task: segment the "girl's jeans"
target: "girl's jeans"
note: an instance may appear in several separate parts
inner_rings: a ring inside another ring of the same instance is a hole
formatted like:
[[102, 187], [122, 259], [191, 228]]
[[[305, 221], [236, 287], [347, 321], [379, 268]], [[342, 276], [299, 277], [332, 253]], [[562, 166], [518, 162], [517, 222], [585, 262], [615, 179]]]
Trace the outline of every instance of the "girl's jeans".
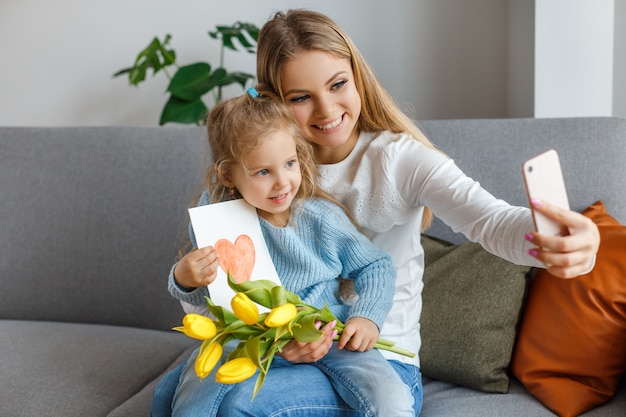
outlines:
[[[287, 417], [298, 416], [340, 417], [345, 416], [360, 417], [370, 415], [373, 406], [366, 399], [373, 399], [370, 387], [380, 394], [386, 404], [394, 404], [403, 398], [396, 393], [402, 393], [402, 387], [410, 387], [413, 395], [413, 406], [410, 415], [419, 415], [422, 403], [422, 385], [420, 372], [417, 367], [396, 361], [381, 361], [382, 356], [375, 350], [365, 353], [356, 353], [332, 349], [331, 352], [340, 352], [340, 355], [328, 354], [323, 361], [311, 364], [293, 364], [277, 356], [274, 359], [272, 367], [254, 401], [250, 401], [255, 382], [256, 376], [235, 385], [222, 385], [214, 382], [214, 373], [200, 382], [193, 369], [193, 360], [189, 361], [189, 367], [184, 364], [166, 374], [155, 389], [152, 406], [152, 417], [170, 416], [173, 402], [176, 411], [187, 417], [214, 415], [222, 417], [255, 416]], [[350, 371], [347, 375], [340, 369], [345, 369], [346, 361], [351, 362], [361, 374], [356, 376]], [[379, 410], [378, 415], [397, 415], [395, 411]], [[335, 388], [329, 382], [330, 378], [322, 370], [333, 375]], [[390, 384], [394, 379], [398, 381], [397, 375], [405, 384]], [[343, 400], [336, 390], [340, 390], [349, 403]], [[366, 408], [362, 412], [354, 410], [362, 405]], [[395, 375], [388, 373], [389, 368], [395, 369]]]

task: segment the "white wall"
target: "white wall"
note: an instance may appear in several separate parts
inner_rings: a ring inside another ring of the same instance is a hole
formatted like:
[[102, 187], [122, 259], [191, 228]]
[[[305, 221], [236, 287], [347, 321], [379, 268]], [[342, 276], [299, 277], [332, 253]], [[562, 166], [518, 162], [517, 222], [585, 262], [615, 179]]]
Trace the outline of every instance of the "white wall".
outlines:
[[615, 0], [615, 35], [614, 56], [615, 60], [614, 65], [614, 79], [613, 114], [621, 117], [626, 117], [626, 0]]
[[535, 117], [588, 116], [611, 116], [613, 112], [613, 91], [615, 0], [535, 0]]
[[[167, 79], [161, 74], [136, 88], [130, 87], [124, 78], [112, 78], [113, 72], [131, 65], [137, 53], [154, 37], [170, 33], [181, 65], [199, 61], [217, 62], [218, 46], [206, 33], [218, 24], [231, 24], [238, 20], [252, 22], [260, 26], [277, 9], [303, 7], [318, 10], [332, 17], [348, 31], [385, 86], [402, 106], [418, 119], [523, 117], [533, 115], [526, 109], [519, 110], [511, 104], [511, 97], [529, 91], [511, 81], [510, 13], [516, 12], [512, 5], [521, 0], [230, 0], [227, 8], [209, 0], [59, 0], [52, 2], [33, 0], [0, 0], [0, 55], [3, 59], [0, 75], [0, 125], [56, 126], [67, 125], [156, 125], [166, 98]], [[226, 68], [254, 73], [254, 55], [242, 53], [229, 53], [226, 58]], [[522, 67], [514, 66], [524, 76], [529, 77]], [[626, 104], [625, 90], [620, 101]]]
[[[111, 79], [114, 72], [131, 65], [137, 53], [154, 37], [170, 33], [181, 64], [199, 61], [217, 62], [217, 44], [205, 34], [217, 24], [230, 24], [237, 20], [249, 21], [261, 26], [273, 10], [292, 7], [307, 7], [326, 13], [339, 22], [351, 35], [383, 82], [398, 101], [417, 118], [504, 117], [504, 39], [506, 3], [499, 0], [342, 0], [230, 0], [228, 9], [206, 0], [89, 0], [59, 0], [52, 2], [33, 0], [3, 0], [0, 4], [0, 53], [3, 59], [0, 81], [0, 125], [156, 125], [165, 99], [166, 78], [161, 73], [135, 90], [122, 78]], [[240, 53], [227, 55], [226, 67], [254, 73], [254, 55]]]

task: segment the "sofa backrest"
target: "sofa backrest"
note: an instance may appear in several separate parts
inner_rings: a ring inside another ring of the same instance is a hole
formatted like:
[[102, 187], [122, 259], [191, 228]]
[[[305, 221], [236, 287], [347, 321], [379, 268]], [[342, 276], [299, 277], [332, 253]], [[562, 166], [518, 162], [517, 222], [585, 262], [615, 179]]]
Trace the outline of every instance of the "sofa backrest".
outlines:
[[[522, 161], [553, 147], [559, 153], [571, 208], [580, 211], [598, 200], [604, 201], [608, 212], [621, 222], [626, 224], [626, 119], [614, 118], [557, 118], [553, 119], [516, 119], [424, 121], [420, 123], [421, 128], [435, 145], [454, 159], [457, 165], [468, 175], [476, 180], [495, 196], [515, 205], [528, 206], [521, 174]], [[455, 233], [437, 219], [426, 233], [458, 244], [466, 240], [463, 236]]]
[[[23, 319], [99, 323], [165, 329], [179, 324], [183, 313], [178, 303], [167, 293], [166, 280], [177, 253], [177, 246], [187, 238], [188, 220], [187, 209], [203, 185], [203, 172], [209, 159], [204, 129], [197, 127], [85, 127], [61, 128], [0, 127], [0, 319]], [[522, 160], [554, 147], [560, 154], [572, 209], [580, 210], [601, 198], [609, 212], [622, 222], [626, 222], [626, 120], [611, 118], [576, 119], [522, 119], [425, 121], [420, 124], [432, 141], [455, 160], [462, 169], [496, 196], [516, 205], [527, 205], [521, 177]], [[436, 220], [427, 233], [454, 242], [465, 240]]]
[[167, 292], [167, 276], [177, 254], [176, 241], [187, 236], [188, 217], [186, 210], [201, 185], [207, 143], [203, 129], [196, 127], [4, 128], [0, 129], [0, 318], [99, 323], [165, 329], [179, 324], [182, 313], [180, 306]]

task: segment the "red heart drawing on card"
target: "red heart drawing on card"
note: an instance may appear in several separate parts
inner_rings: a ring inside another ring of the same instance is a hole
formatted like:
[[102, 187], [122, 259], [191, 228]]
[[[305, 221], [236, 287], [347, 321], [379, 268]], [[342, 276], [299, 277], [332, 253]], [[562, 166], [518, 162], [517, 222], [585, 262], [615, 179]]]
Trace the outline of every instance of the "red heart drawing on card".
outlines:
[[255, 253], [254, 244], [251, 238], [247, 235], [241, 235], [236, 238], [234, 245], [228, 239], [221, 239], [216, 242], [214, 246], [218, 254], [220, 266], [226, 273], [230, 272], [235, 282], [239, 283], [250, 280], [255, 261]]

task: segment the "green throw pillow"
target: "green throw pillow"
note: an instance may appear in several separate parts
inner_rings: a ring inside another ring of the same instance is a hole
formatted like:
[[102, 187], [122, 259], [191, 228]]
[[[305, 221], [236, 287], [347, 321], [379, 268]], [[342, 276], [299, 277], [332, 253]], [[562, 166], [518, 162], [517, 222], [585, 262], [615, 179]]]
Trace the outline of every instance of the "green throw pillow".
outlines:
[[512, 355], [518, 323], [523, 306], [527, 285], [526, 275], [530, 268], [513, 264], [489, 253], [476, 243], [465, 243], [458, 245], [451, 245], [423, 234], [422, 243], [425, 253], [425, 264], [421, 328], [422, 344], [420, 352], [421, 371], [426, 376], [486, 392], [507, 393], [509, 388], [508, 368]]

